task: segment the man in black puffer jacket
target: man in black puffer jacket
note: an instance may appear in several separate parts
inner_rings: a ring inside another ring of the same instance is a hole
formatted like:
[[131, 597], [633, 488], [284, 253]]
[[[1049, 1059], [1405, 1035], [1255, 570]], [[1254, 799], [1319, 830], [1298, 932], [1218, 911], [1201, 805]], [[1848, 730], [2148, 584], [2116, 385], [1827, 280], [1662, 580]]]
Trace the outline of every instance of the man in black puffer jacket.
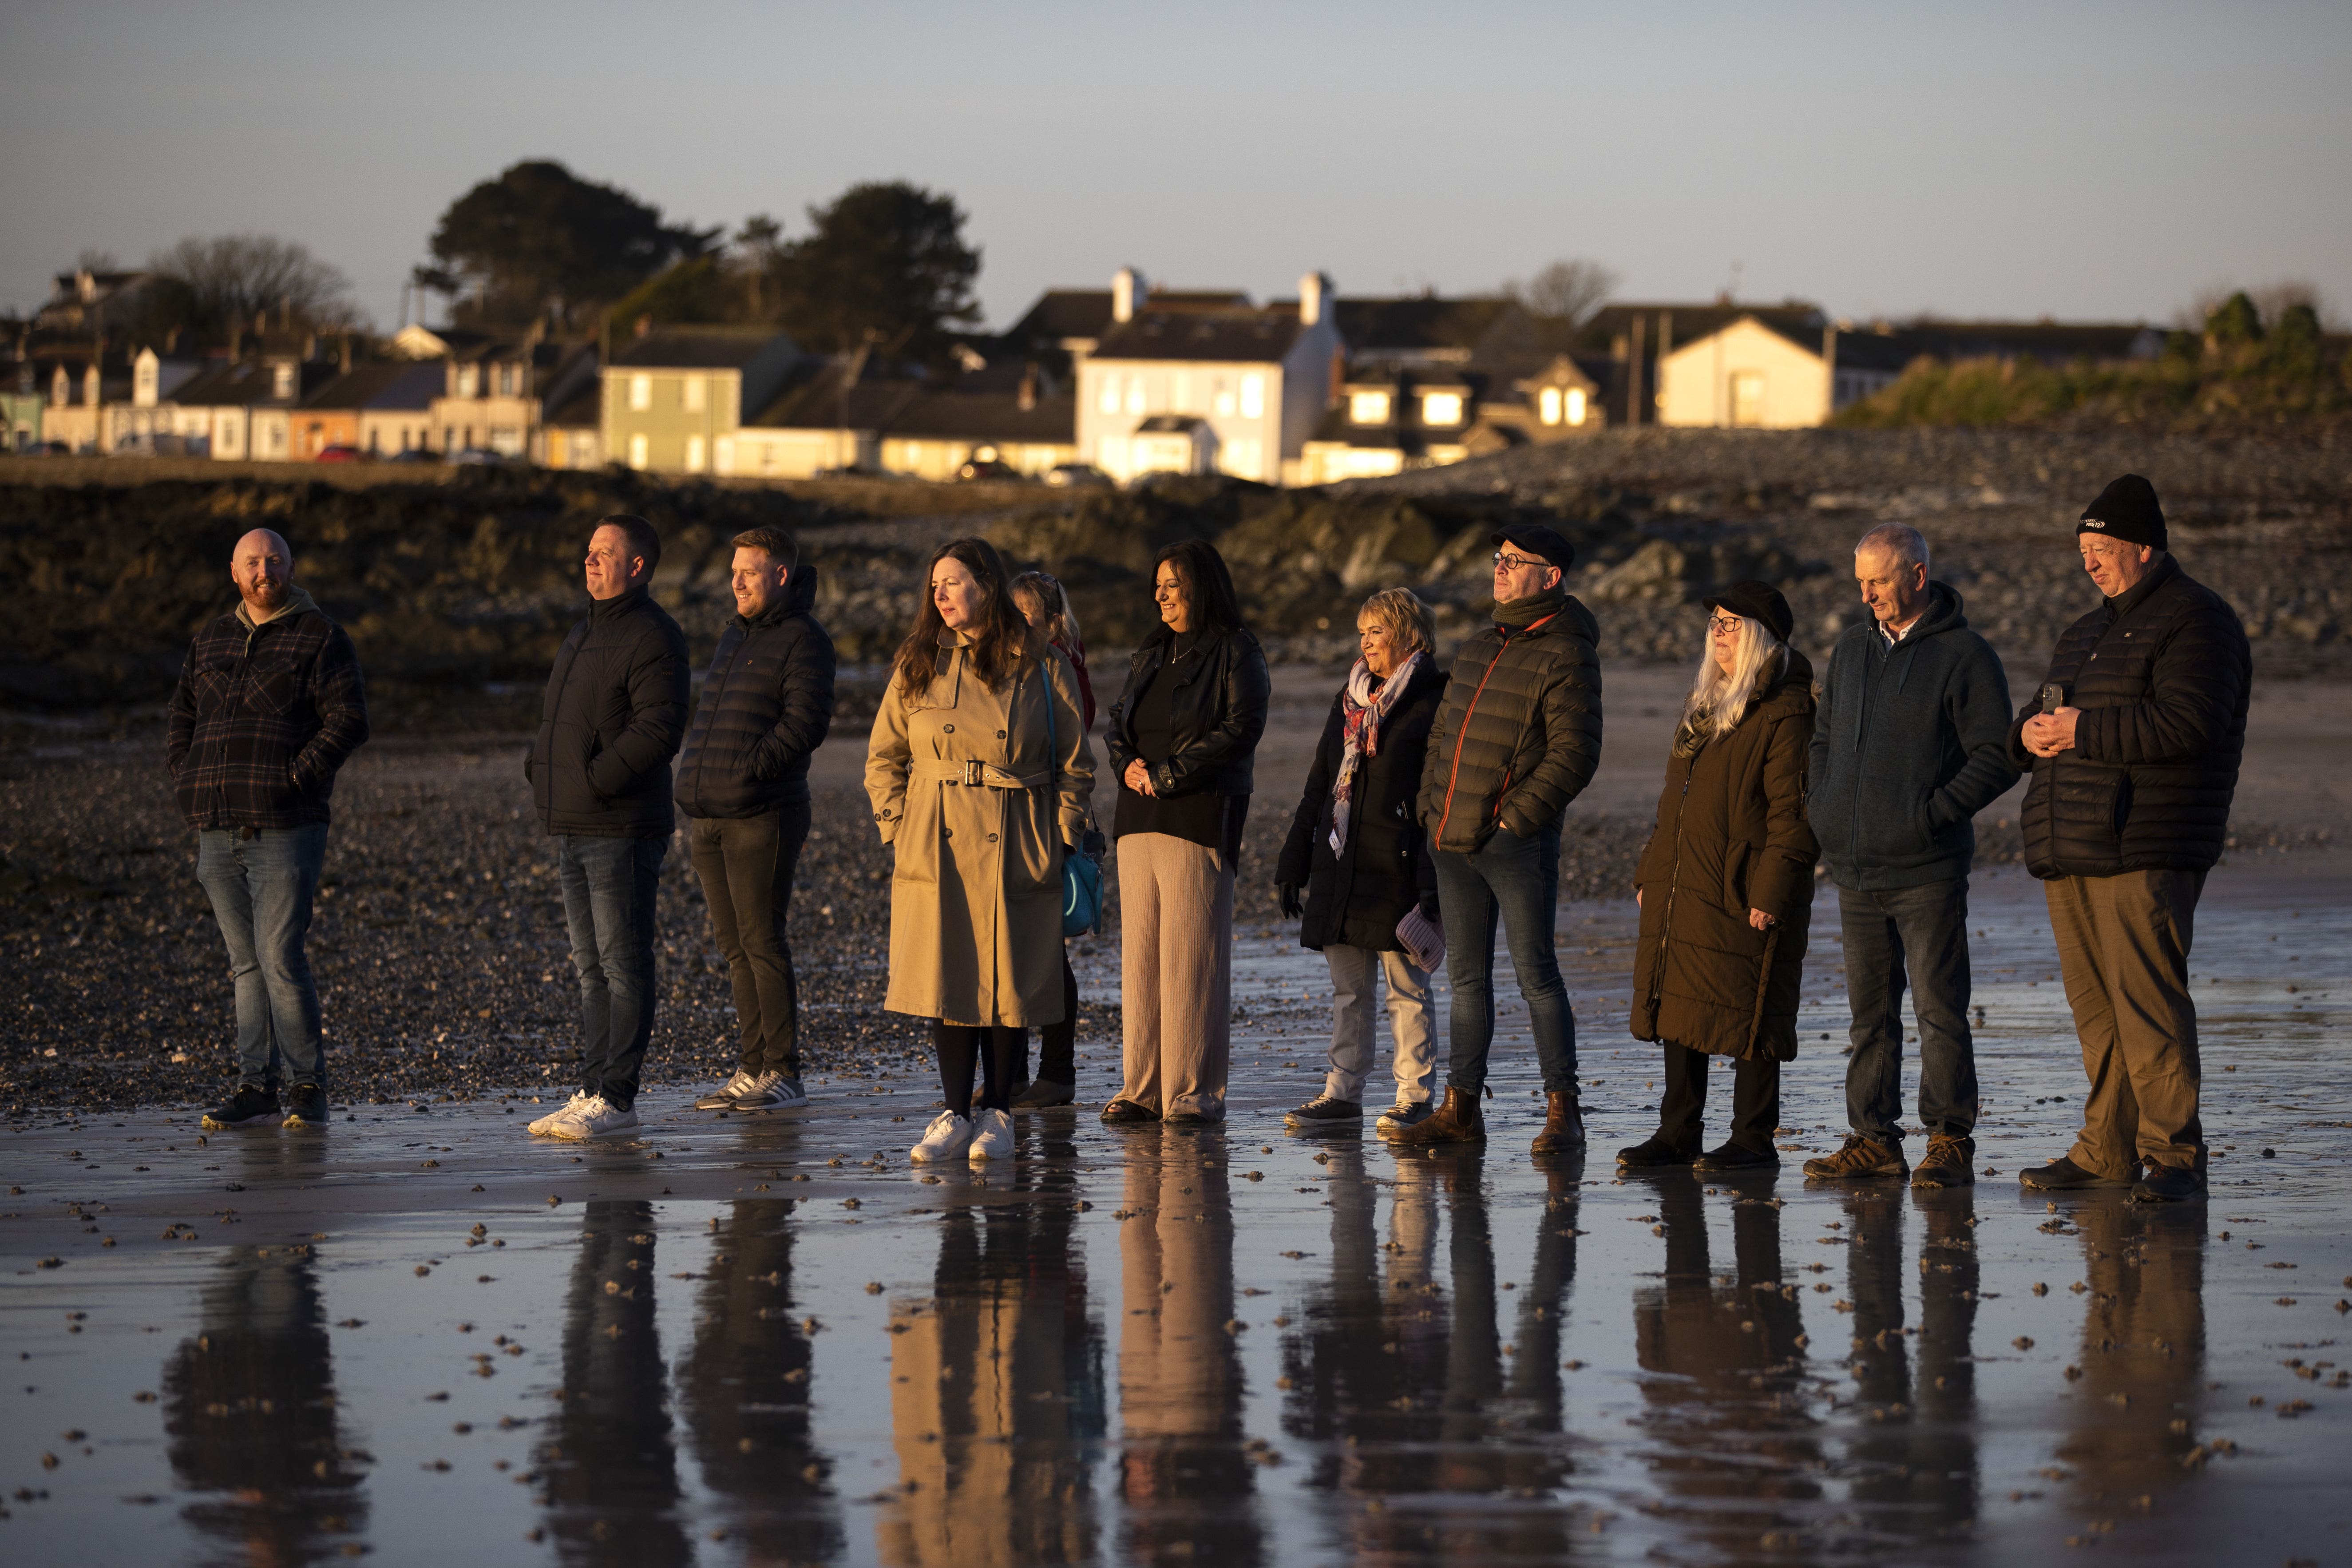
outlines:
[[2021, 1176], [2025, 1185], [2053, 1189], [2137, 1180], [2134, 1196], [2161, 1202], [2195, 1195], [2204, 1185], [2198, 1040], [2187, 971], [2195, 907], [2208, 871], [2221, 855], [2243, 748], [2251, 681], [2251, 653], [2240, 618], [2223, 598], [2190, 579], [2167, 552], [2167, 527], [2152, 484], [2126, 474], [2104, 490], [2077, 526], [2082, 558], [2105, 602], [2062, 635], [2042, 689], [2012, 725], [2012, 760], [2033, 770], [2021, 816], [2028, 868], [2042, 880], [2090, 1083], [2082, 1131], [2068, 1156]]
[[578, 1139], [622, 1133], [639, 1125], [633, 1107], [655, 1008], [655, 900], [660, 868], [675, 826], [670, 765], [684, 730], [690, 679], [684, 638], [675, 621], [652, 600], [646, 586], [659, 560], [660, 538], [646, 519], [619, 513], [602, 520], [590, 541], [583, 572], [593, 607], [559, 649], [547, 689], [541, 721], [525, 766], [542, 828], [556, 840], [562, 889], [583, 1006], [582, 1088], [564, 1109], [529, 1124], [534, 1134]]
[[797, 542], [782, 529], [761, 527], [735, 536], [730, 581], [738, 612], [721, 634], [680, 760], [677, 792], [693, 863], [705, 892], [717, 943], [728, 962], [740, 1035], [739, 1069], [721, 1088], [696, 1101], [699, 1110], [782, 1110], [805, 1104], [797, 1034], [797, 990], [785, 927], [796, 865], [811, 826], [809, 758], [829, 731], [835, 698], [835, 654], [831, 639], [811, 614], [814, 579], [800, 567]]

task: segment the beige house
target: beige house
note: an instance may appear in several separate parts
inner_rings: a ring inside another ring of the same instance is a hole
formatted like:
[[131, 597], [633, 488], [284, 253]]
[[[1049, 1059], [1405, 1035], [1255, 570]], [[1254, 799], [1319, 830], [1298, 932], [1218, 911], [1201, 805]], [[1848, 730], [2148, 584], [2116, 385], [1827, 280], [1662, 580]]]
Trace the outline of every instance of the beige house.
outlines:
[[[1301, 279], [1300, 299], [1257, 307], [1230, 296], [1151, 295], [1141, 276], [1129, 268], [1114, 278], [1112, 322], [1076, 367], [1076, 445], [1079, 457], [1123, 483], [1149, 472], [1207, 464], [1228, 475], [1269, 483], [1297, 482], [1303, 447], [1325, 415], [1343, 347], [1332, 310], [1332, 285], [1324, 274], [1309, 273]], [[1178, 429], [1159, 421], [1197, 421]]]
[[607, 458], [641, 470], [691, 474], [714, 472], [718, 447], [742, 426], [745, 409], [760, 409], [773, 398], [801, 354], [790, 336], [766, 329], [677, 327], [651, 330], [614, 353], [603, 376], [602, 446]]
[[[966, 462], [1003, 462], [1024, 476], [1034, 476], [1076, 459], [1074, 405], [1069, 397], [1044, 395], [1041, 376], [1015, 366], [995, 367], [947, 386], [933, 386], [904, 375], [867, 376], [864, 363], [832, 361], [796, 383], [718, 445], [718, 473], [730, 477], [798, 479], [845, 468], [937, 480], [953, 479]], [[1007, 376], [1015, 378], [1010, 390], [1001, 388]]]
[[1790, 428], [1822, 425], [1834, 412], [1893, 382], [1916, 351], [1899, 336], [1865, 331], [1843, 331], [1833, 323], [1811, 331], [1745, 314], [1741, 318], [1670, 351], [1656, 363], [1658, 422], [1667, 426]]
[[601, 467], [605, 461], [601, 429], [602, 405], [601, 374], [592, 358], [583, 375], [547, 401], [531, 458], [539, 466], [554, 468], [584, 469]]
[[174, 401], [176, 432], [194, 446], [201, 441], [217, 460], [289, 461], [294, 458], [291, 414], [297, 405], [334, 374], [334, 365], [286, 354], [273, 354], [221, 364], [201, 374], [181, 388]]

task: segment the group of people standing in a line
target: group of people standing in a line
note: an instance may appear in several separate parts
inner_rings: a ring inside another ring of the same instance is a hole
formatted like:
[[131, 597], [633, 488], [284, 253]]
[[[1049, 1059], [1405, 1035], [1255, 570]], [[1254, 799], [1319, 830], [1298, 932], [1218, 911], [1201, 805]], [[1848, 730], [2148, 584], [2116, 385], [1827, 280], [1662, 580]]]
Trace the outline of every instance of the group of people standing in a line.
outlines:
[[[2203, 1187], [2198, 1049], [2186, 965], [2197, 895], [2223, 846], [2246, 723], [2251, 655], [2236, 614], [2174, 562], [2153, 486], [2126, 474], [2084, 512], [2077, 551], [2103, 601], [2063, 634], [2041, 691], [2012, 714], [2004, 670], [1908, 526], [1874, 527], [1855, 547], [1855, 580], [1871, 616], [1840, 636], [1822, 678], [1793, 646], [1790, 607], [1770, 584], [1745, 581], [1708, 594], [1705, 649], [1669, 748], [1655, 826], [1640, 861], [1632, 1032], [1664, 1052], [1659, 1128], [1618, 1164], [1727, 1171], [1775, 1166], [1780, 1065], [1792, 1058], [1817, 861], [1836, 886], [1853, 1021], [1845, 1145], [1807, 1175], [1970, 1182], [1979, 1099], [1970, 1032], [1967, 901], [1976, 814], [2032, 770], [2021, 816], [2029, 869], [2043, 880], [2091, 1089], [2074, 1148], [2021, 1179], [2047, 1189], [2124, 1182], [2147, 1199], [2187, 1197]], [[1564, 586], [1575, 552], [1557, 530], [1520, 522], [1493, 534], [1493, 615], [1440, 672], [1430, 610], [1402, 586], [1371, 595], [1357, 617], [1360, 653], [1329, 710], [1274, 876], [1282, 909], [1329, 963], [1335, 1020], [1323, 1089], [1287, 1117], [1305, 1129], [1360, 1122], [1383, 985], [1397, 1089], [1377, 1129], [1401, 1145], [1483, 1142], [1498, 930], [1527, 1008], [1547, 1103], [1536, 1153], [1582, 1149], [1574, 1016], [1554, 952], [1562, 813], [1594, 776], [1602, 738], [1598, 625]], [[730, 973], [741, 1044], [738, 1069], [698, 1110], [782, 1110], [805, 1103], [787, 910], [812, 813], [807, 770], [834, 713], [835, 658], [789, 533], [756, 528], [732, 542], [735, 605], [691, 718], [685, 637], [647, 592], [662, 546], [643, 518], [602, 520], [583, 563], [592, 608], [559, 651], [525, 770], [542, 829], [552, 837], [582, 1001], [581, 1089], [530, 1131], [579, 1140], [629, 1131], [654, 1013], [654, 893], [678, 813]], [[1097, 854], [1093, 693], [1076, 620], [1059, 584], [967, 537], [933, 552], [921, 612], [896, 655], [871, 731], [864, 782], [893, 865], [887, 1009], [930, 1021], [944, 1104], [912, 1151], [915, 1160], [1009, 1157], [1014, 1113], [1073, 1101], [1077, 993], [1064, 942], [1072, 861]], [[1206, 541], [1160, 550], [1151, 588], [1160, 616], [1107, 712], [1122, 950], [1123, 1079], [1104, 1121], [1215, 1124], [1226, 1114], [1234, 882], [1272, 683], [1224, 562]], [[241, 1081], [206, 1122], [227, 1126], [278, 1114], [280, 1072], [292, 1076], [289, 1124], [326, 1116], [319, 1003], [302, 952], [337, 768], [368, 735], [363, 683], [351, 640], [293, 582], [291, 549], [261, 529], [238, 542], [231, 570], [242, 604], [199, 633], [172, 703], [168, 759], [236, 973]], [[1902, 998], [1910, 989], [1919, 1023], [1921, 1159], [1901, 1153]], [[1730, 1135], [1702, 1150], [1708, 1057], [1731, 1059]], [[1438, 1096], [1432, 977], [1442, 963], [1451, 993], [1446, 1081]]]

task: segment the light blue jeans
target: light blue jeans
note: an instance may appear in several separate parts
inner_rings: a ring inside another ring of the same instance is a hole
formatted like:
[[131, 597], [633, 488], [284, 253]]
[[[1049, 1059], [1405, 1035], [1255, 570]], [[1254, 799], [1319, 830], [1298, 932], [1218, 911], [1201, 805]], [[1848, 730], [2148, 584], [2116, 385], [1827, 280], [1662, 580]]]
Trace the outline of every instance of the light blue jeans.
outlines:
[[321, 823], [284, 829], [257, 829], [248, 839], [231, 829], [201, 830], [197, 873], [210, 900], [228, 952], [234, 982], [241, 1087], [278, 1089], [281, 1061], [294, 1082], [325, 1085], [325, 1060], [319, 999], [304, 947], [323, 860], [328, 825]]

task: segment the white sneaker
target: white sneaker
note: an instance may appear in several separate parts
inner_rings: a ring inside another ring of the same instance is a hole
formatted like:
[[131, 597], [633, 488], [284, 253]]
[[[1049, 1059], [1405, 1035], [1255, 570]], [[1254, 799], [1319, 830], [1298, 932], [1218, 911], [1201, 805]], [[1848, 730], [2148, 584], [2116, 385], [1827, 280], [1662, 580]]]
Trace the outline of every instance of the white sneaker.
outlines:
[[951, 1159], [964, 1152], [972, 1141], [973, 1128], [971, 1120], [950, 1110], [942, 1110], [928, 1126], [921, 1141], [910, 1150], [910, 1159], [918, 1163]]
[[735, 1097], [730, 1109], [741, 1110], [776, 1110], [805, 1107], [809, 1100], [799, 1077], [771, 1071], [761, 1075]]
[[976, 1131], [970, 1142], [968, 1156], [971, 1161], [982, 1163], [1013, 1157], [1015, 1146], [1013, 1122], [1008, 1111], [999, 1109], [983, 1109], [975, 1120]]
[[756, 1076], [747, 1071], [740, 1069], [718, 1089], [697, 1100], [694, 1104], [695, 1110], [709, 1111], [731, 1110], [738, 1098], [749, 1090], [759, 1081]]
[[613, 1107], [601, 1094], [591, 1098], [568, 1118], [560, 1120], [551, 1131], [552, 1136], [577, 1141], [613, 1136], [635, 1130], [642, 1124], [633, 1109]]
[[575, 1091], [564, 1106], [527, 1124], [527, 1133], [537, 1136], [553, 1136], [558, 1124], [578, 1111], [591, 1098], [583, 1091]]

